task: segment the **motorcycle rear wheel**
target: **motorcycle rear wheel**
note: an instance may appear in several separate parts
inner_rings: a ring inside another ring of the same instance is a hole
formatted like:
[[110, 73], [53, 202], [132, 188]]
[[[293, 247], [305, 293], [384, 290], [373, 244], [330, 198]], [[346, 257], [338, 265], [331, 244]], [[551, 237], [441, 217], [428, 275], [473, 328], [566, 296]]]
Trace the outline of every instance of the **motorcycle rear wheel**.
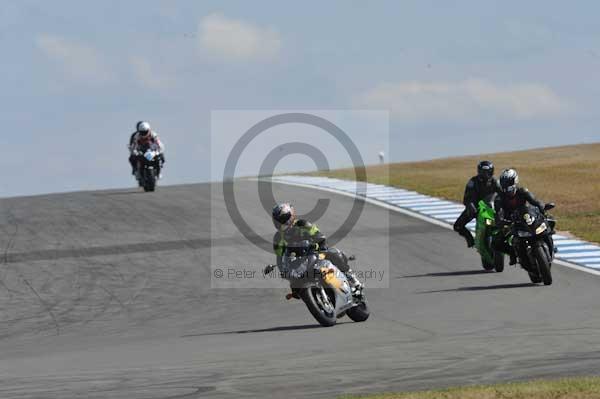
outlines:
[[366, 302], [362, 302], [362, 303], [350, 309], [346, 312], [349, 318], [355, 322], [361, 322], [365, 321], [369, 318], [370, 314], [370, 311]]

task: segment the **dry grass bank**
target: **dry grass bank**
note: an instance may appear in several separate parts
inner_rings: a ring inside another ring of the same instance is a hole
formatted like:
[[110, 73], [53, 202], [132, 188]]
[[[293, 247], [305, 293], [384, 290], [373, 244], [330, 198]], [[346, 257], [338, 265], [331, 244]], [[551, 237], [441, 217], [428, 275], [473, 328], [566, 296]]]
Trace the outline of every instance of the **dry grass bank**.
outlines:
[[[532, 150], [439, 159], [429, 161], [402, 163], [368, 167], [367, 176], [368, 182], [387, 184], [457, 201], [461, 201], [466, 180], [475, 174], [476, 165], [479, 160], [490, 159], [495, 163], [497, 176], [505, 167], [515, 167], [519, 173], [522, 185], [526, 186], [538, 197], [544, 201], [556, 203], [557, 207], [552, 213], [557, 217], [559, 230], [570, 232], [583, 239], [600, 242], [600, 143], [536, 149]], [[342, 169], [328, 172], [319, 172], [318, 174], [337, 178], [354, 179], [353, 169]]]
[[442, 390], [406, 393], [394, 393], [366, 396], [343, 396], [344, 399], [356, 399], [360, 398], [367, 399], [596, 399], [600, 398], [600, 378], [595, 377], [587, 378], [568, 378], [556, 380], [540, 380], [527, 382], [453, 388]]

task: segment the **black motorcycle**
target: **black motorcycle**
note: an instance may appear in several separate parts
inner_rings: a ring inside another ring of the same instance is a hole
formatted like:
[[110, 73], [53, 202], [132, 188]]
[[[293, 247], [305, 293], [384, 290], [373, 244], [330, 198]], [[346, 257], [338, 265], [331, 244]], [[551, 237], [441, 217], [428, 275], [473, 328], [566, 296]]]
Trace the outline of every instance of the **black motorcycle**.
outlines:
[[149, 147], [145, 146], [138, 151], [138, 172], [137, 177], [139, 186], [143, 188], [145, 192], [150, 192], [155, 191], [157, 181], [160, 174], [161, 163], [160, 154]]
[[512, 216], [512, 221], [511, 236], [509, 240], [512, 244], [522, 268], [528, 272], [531, 282], [537, 284], [543, 282], [544, 285], [552, 285], [551, 265], [554, 258], [555, 250], [552, 235], [555, 234], [555, 219], [545, 212], [554, 208], [554, 203], [547, 203], [544, 208], [544, 212], [533, 206], [525, 205], [514, 212]]

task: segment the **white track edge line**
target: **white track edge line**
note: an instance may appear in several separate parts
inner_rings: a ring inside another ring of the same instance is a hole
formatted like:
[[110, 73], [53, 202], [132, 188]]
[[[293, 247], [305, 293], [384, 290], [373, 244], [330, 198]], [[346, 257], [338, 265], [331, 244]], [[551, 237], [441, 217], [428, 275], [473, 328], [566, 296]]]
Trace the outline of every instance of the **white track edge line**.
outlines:
[[[349, 197], [361, 199], [367, 202], [380, 207], [413, 217], [450, 230], [453, 230], [452, 226], [445, 222], [428, 217], [424, 215], [377, 200], [363, 196], [358, 196], [354, 193], [346, 192], [326, 187], [322, 187], [313, 185], [294, 182], [290, 182], [278, 180], [272, 180], [273, 183], [276, 183], [288, 185], [315, 189], [341, 195]], [[558, 259], [554, 259], [553, 263], [594, 275], [600, 276], [600, 270], [596, 270]], [[260, 179], [251, 179], [255, 181]]]

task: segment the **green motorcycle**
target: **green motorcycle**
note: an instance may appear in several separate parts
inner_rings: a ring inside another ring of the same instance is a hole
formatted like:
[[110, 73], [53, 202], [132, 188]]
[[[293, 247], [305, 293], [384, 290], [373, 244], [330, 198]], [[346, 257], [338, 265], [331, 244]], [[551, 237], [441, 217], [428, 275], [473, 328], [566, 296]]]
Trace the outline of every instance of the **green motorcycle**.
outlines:
[[498, 234], [502, 234], [502, 231], [496, 226], [495, 219], [495, 210], [488, 204], [482, 200], [478, 204], [478, 209], [476, 221], [475, 247], [480, 255], [483, 268], [489, 271], [495, 269], [496, 272], [502, 272], [504, 269], [504, 253], [492, 249], [492, 239]]

